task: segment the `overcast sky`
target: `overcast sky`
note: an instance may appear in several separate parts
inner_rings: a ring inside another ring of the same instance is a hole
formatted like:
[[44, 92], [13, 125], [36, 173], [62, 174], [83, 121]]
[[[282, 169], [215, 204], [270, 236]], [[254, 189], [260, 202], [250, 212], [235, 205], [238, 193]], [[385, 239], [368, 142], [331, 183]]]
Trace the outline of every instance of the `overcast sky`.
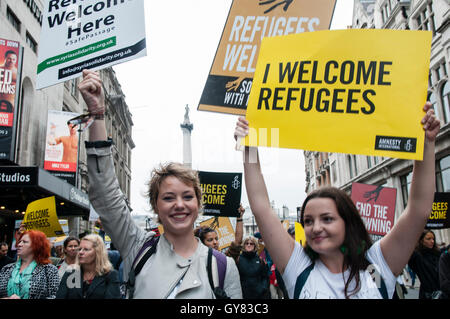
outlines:
[[[205, 171], [228, 172], [242, 172], [242, 154], [234, 150], [235, 143], [233, 134], [237, 116], [196, 110], [214, 58], [232, 1], [228, 0], [172, 0], [170, 1], [145, 1], [146, 34], [147, 38], [147, 56], [133, 61], [118, 65], [114, 67], [131, 112], [134, 124], [132, 136], [136, 147], [132, 152], [131, 204], [133, 209], [133, 214], [144, 214], [150, 212], [150, 207], [144, 194], [151, 170], [161, 162], [175, 161], [182, 162], [183, 152], [183, 137], [180, 125], [184, 121], [185, 106], [190, 105], [190, 119], [194, 126], [191, 139], [193, 168]], [[293, 213], [305, 197], [305, 172], [303, 151], [297, 150], [260, 148], [262, 167], [270, 197], [280, 209], [285, 204]], [[331, 29], [344, 29], [352, 23], [353, 0], [337, 0]], [[244, 186], [242, 196], [244, 206], [249, 205]]]

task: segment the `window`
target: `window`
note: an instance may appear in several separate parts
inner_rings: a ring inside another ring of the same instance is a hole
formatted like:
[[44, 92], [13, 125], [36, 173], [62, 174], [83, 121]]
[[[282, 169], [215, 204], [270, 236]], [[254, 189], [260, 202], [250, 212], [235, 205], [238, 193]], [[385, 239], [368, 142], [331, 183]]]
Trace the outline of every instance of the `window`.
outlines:
[[383, 23], [386, 23], [387, 19], [388, 20], [390, 13], [390, 4], [388, 1], [384, 3], [381, 8], [382, 18]]
[[401, 183], [401, 187], [403, 202], [404, 207], [406, 207], [409, 195], [409, 192], [412, 179], [412, 172], [411, 172], [406, 175], [400, 177]]
[[355, 155], [347, 155], [348, 168], [349, 168], [350, 179], [358, 175], [357, 169], [356, 166], [356, 159]]
[[73, 97], [77, 100], [78, 100], [78, 79], [76, 78], [71, 80], [70, 81], [70, 92]]
[[443, 105], [442, 105], [444, 115], [442, 121], [443, 119], [444, 123], [450, 122], [450, 86], [447, 80], [446, 82], [442, 87], [441, 94]]
[[359, 175], [358, 174], [357, 163], [356, 159], [356, 155], [352, 155], [353, 164], [355, 173], [355, 176]]
[[37, 53], [37, 43], [29, 33], [27, 31], [26, 36], [26, 42], [32, 50], [33, 52]]
[[450, 88], [447, 83], [448, 78], [445, 63], [445, 61], [441, 61], [441, 62], [434, 66], [430, 69], [429, 86], [429, 92], [428, 99], [433, 105], [435, 112], [436, 116], [444, 123], [450, 122], [449, 100]]
[[449, 192], [450, 190], [450, 155], [443, 158], [439, 161], [439, 169], [441, 174], [442, 182], [443, 189], [441, 190], [444, 192]]
[[372, 167], [371, 158], [372, 157], [368, 156], [366, 157], [367, 161], [367, 168], [370, 169]]
[[335, 184], [337, 181], [337, 177], [336, 164], [334, 161], [331, 165], [332, 179], [333, 184]]
[[21, 31], [21, 23], [19, 19], [17, 17], [9, 7], [7, 7], [7, 19], [12, 25], [20, 34]]
[[432, 3], [430, 0], [420, 11], [415, 20], [417, 27], [418, 30], [432, 31], [433, 35], [435, 34], [435, 29], [434, 14], [432, 10]]
[[439, 112], [439, 108], [437, 107], [437, 103], [436, 94], [433, 92], [431, 92], [428, 96], [428, 101], [430, 101], [435, 112], [437, 118], [441, 119], [441, 116]]

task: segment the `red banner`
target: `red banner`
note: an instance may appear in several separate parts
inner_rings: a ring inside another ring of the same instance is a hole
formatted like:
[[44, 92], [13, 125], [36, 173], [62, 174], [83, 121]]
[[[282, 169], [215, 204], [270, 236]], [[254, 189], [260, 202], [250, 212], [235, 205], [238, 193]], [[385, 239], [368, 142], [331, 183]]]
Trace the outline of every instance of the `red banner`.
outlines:
[[[0, 126], [12, 127], [13, 125], [13, 113], [10, 113], [0, 112]], [[7, 105], [3, 100], [0, 105], [0, 111], [2, 111], [4, 106], [6, 107]]]
[[391, 230], [394, 224], [396, 199], [396, 194], [397, 190], [393, 188], [357, 183], [353, 183], [351, 197], [357, 208], [366, 226], [368, 233], [374, 235], [379, 235], [384, 236]]
[[45, 170], [54, 171], [76, 172], [76, 163], [64, 162], [57, 162], [45, 161], [44, 164], [44, 168]]

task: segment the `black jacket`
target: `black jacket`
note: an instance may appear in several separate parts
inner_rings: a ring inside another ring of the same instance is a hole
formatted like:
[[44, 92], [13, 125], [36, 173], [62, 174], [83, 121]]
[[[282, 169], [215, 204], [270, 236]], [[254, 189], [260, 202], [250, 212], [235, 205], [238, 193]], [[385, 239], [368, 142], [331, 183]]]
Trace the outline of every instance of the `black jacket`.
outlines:
[[450, 247], [449, 245], [447, 248], [442, 254], [440, 258], [439, 269], [440, 289], [444, 292], [445, 296], [445, 298], [450, 298], [450, 254], [448, 251]]
[[428, 299], [427, 295], [435, 291], [440, 290], [439, 277], [439, 261], [440, 253], [433, 250], [425, 248], [426, 249], [416, 250], [414, 251], [408, 263], [409, 267], [416, 273], [420, 281], [419, 299]]
[[0, 258], [0, 270], [6, 265], [12, 263], [16, 262], [14, 261], [16, 260], [6, 255], [4, 257]]
[[121, 299], [120, 289], [120, 285], [118, 273], [116, 270], [112, 270], [108, 273], [104, 275], [94, 277], [94, 278], [90, 285], [83, 282], [83, 272], [73, 270], [73, 271], [66, 271], [61, 280], [59, 288], [55, 298], [60, 299]]
[[268, 266], [263, 262], [256, 252], [243, 252], [239, 257], [237, 266], [239, 271], [243, 296], [243, 299], [270, 299], [269, 280]]

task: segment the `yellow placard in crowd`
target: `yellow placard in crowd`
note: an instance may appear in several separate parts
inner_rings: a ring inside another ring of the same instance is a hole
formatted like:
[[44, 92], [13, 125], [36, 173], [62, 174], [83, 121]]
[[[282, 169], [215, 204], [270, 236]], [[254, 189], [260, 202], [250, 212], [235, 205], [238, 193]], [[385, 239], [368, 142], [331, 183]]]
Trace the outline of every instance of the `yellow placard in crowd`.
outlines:
[[218, 235], [219, 243], [219, 250], [229, 247], [235, 238], [235, 233], [233, 227], [229, 218], [227, 217], [214, 217], [200, 223], [200, 227], [209, 227], [216, 230]]
[[306, 245], [306, 238], [305, 234], [304, 229], [300, 223], [296, 222], [295, 223], [295, 240], [301, 244], [304, 248]]
[[422, 105], [426, 102], [432, 33], [428, 31], [388, 30], [355, 30], [320, 31], [267, 38], [263, 39], [250, 95], [246, 116], [250, 124], [250, 133], [243, 143], [250, 146], [262, 146], [301, 149], [313, 151], [347, 153], [421, 160], [423, 156], [424, 132], [420, 122], [424, 114]]
[[26, 230], [38, 230], [43, 232], [48, 237], [54, 237], [63, 236], [64, 232], [58, 219], [56, 210], [55, 197], [53, 196], [37, 200], [32, 202], [28, 204], [25, 215], [23, 221]]

